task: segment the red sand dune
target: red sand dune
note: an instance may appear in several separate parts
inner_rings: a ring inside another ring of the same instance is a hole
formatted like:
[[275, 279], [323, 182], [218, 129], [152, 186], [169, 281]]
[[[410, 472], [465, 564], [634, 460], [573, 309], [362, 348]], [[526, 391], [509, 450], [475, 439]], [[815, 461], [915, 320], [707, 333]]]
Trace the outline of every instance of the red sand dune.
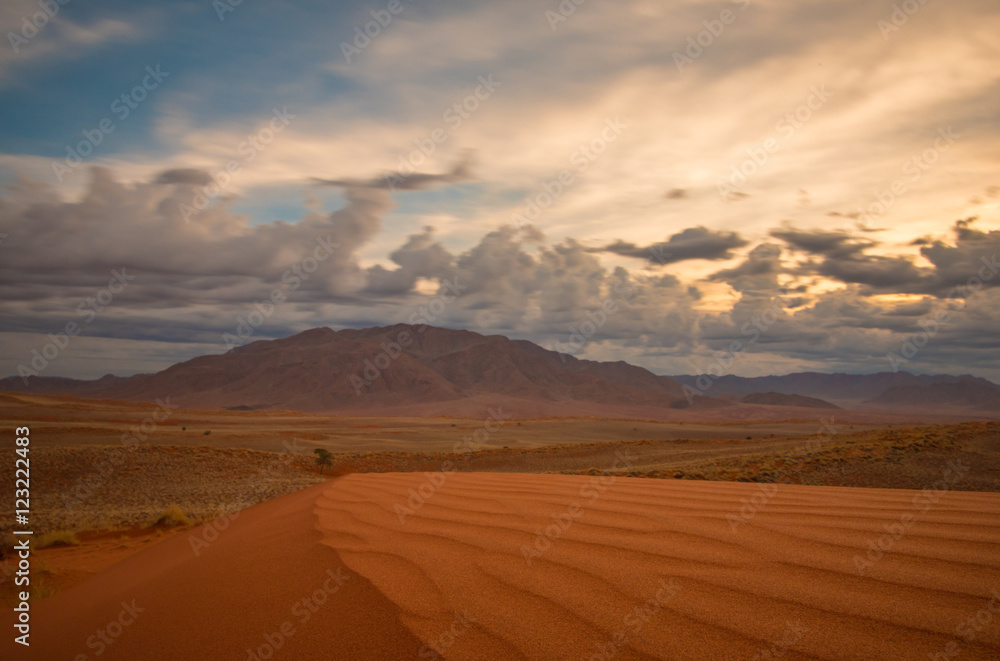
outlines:
[[[406, 659], [433, 658], [462, 659], [889, 659], [1000, 658], [1000, 494], [948, 492], [931, 504], [927, 494], [913, 491], [523, 474], [355, 474], [246, 510], [195, 558], [187, 534], [171, 537], [88, 581], [35, 605], [32, 659], [205, 659], [249, 659], [249, 648], [269, 652], [268, 641], [282, 642], [275, 659]], [[121, 601], [133, 601], [146, 610], [97, 658], [85, 641], [123, 612]], [[348, 578], [336, 594], [323, 594], [327, 571], [345, 567]], [[302, 599], [325, 597], [304, 624]], [[871, 542], [888, 550], [861, 568]], [[295, 631], [277, 638], [284, 622]]]

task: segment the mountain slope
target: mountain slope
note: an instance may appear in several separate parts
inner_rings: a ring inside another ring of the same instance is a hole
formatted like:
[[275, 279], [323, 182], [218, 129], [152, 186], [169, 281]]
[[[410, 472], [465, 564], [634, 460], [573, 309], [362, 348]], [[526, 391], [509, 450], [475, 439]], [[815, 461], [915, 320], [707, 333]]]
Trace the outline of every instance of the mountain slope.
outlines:
[[821, 399], [801, 395], [770, 392], [764, 393], [753, 393], [740, 398], [743, 403], [778, 406], [789, 406], [825, 409], [840, 410], [840, 407]]
[[449, 329], [401, 324], [394, 326], [336, 331], [319, 327], [285, 339], [253, 342], [220, 355], [201, 356], [155, 373], [123, 378], [107, 377], [99, 382], [33, 378], [26, 389], [19, 379], [3, 381], [3, 389], [68, 394], [144, 402], [169, 397], [174, 404], [204, 408], [281, 408], [312, 412], [345, 411], [384, 411], [429, 404], [466, 402], [469, 406], [436, 407], [433, 411], [459, 414], [467, 409], [484, 410], [486, 406], [515, 405], [534, 414], [581, 414], [592, 404], [607, 407], [643, 407], [666, 408], [684, 396], [680, 384], [624, 362], [599, 363], [549, 351], [530, 342]]
[[865, 402], [866, 405], [885, 407], [948, 407], [1000, 411], [1000, 387], [968, 381], [960, 381], [951, 383], [938, 383], [922, 386], [901, 386], [888, 389], [879, 396]]

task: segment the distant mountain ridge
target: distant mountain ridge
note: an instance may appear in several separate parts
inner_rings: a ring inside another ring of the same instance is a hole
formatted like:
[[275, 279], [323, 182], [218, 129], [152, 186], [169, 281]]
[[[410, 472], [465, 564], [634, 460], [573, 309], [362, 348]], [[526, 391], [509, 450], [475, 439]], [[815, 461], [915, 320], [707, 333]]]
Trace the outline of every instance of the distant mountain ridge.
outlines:
[[[321, 413], [422, 416], [479, 416], [493, 406], [520, 417], [581, 416], [674, 419], [697, 417], [725, 420], [809, 418], [817, 408], [835, 410], [848, 399], [856, 412], [942, 405], [952, 408], [998, 411], [999, 386], [972, 376], [914, 375], [905, 372], [864, 375], [805, 373], [754, 378], [725, 376], [713, 379], [707, 391], [696, 376], [665, 377], [625, 362], [597, 362], [551, 351], [529, 341], [436, 327], [399, 324], [393, 326], [342, 330], [315, 328], [284, 339], [254, 341], [221, 354], [200, 356], [155, 373], [123, 377], [109, 375], [90, 381], [51, 377], [11, 377], [0, 381], [0, 390], [136, 401], [168, 400], [187, 408], [247, 410], [284, 409]], [[700, 390], [704, 395], [688, 399]]]
[[[891, 388], [904, 387], [925, 387], [942, 383], [972, 383], [982, 387], [1000, 389], [997, 385], [985, 379], [968, 375], [957, 376], [945, 375], [916, 375], [904, 371], [867, 374], [857, 374], [804, 372], [778, 376], [748, 377], [725, 375], [720, 377], [708, 376], [712, 385], [704, 392], [710, 396], [727, 395], [742, 398], [752, 394], [770, 392], [800, 395], [838, 402], [852, 402], [857, 403], [873, 400]], [[697, 388], [700, 375], [671, 375], [672, 379], [683, 385]]]
[[795, 394], [790, 394], [771, 392], [765, 392], [763, 393], [751, 393], [741, 398], [741, 402], [752, 404], [792, 406], [811, 408], [839, 410], [842, 408], [822, 399]]
[[940, 382], [922, 386], [898, 386], [890, 388], [878, 396], [865, 402], [865, 404], [882, 407], [962, 407], [986, 410], [1000, 411], [1000, 387], [980, 383], [973, 381], [962, 380], [954, 382]]

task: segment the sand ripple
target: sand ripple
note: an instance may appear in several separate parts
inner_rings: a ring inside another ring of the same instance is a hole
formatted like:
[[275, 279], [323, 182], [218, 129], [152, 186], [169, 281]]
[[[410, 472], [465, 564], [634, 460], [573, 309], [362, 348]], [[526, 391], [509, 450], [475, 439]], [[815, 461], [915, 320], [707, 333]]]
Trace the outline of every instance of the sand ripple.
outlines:
[[[325, 488], [316, 508], [324, 543], [336, 549], [345, 563], [368, 580], [400, 609], [403, 623], [428, 645], [416, 658], [469, 659], [767, 659], [919, 659], [957, 649], [961, 659], [1000, 659], [1000, 494], [944, 492], [925, 512], [925, 495], [912, 491], [554, 475], [391, 473], [347, 476]], [[979, 631], [962, 623], [979, 615]]]

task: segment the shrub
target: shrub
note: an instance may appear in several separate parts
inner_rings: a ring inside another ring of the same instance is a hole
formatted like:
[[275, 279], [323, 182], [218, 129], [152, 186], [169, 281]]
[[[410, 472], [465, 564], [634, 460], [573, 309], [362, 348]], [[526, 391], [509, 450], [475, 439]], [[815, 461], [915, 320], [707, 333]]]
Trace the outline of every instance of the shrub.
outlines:
[[41, 535], [36, 543], [36, 547], [40, 549], [56, 546], [76, 546], [80, 545], [80, 541], [72, 531], [62, 530], [58, 530]]
[[179, 526], [187, 526], [191, 525], [191, 521], [179, 506], [175, 504], [171, 504], [167, 508], [157, 519], [153, 525], [164, 525], [168, 527]]
[[313, 450], [316, 456], [315, 461], [319, 468], [320, 474], [322, 475], [324, 467], [328, 467], [332, 465], [332, 454], [326, 450], [321, 448], [317, 448]]

